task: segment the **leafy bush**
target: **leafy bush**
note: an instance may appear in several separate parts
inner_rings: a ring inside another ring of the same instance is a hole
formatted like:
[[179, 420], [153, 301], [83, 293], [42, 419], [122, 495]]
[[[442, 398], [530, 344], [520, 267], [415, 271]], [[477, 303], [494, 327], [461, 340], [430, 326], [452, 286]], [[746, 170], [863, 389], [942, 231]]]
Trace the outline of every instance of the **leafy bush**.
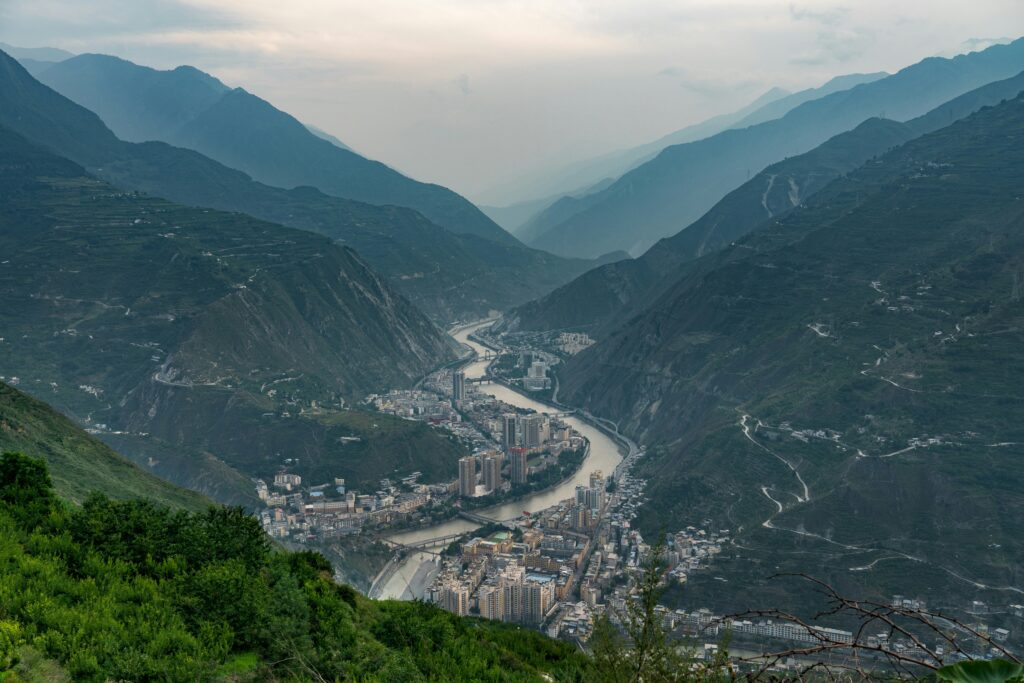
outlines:
[[1003, 660], [996, 660], [986, 661], [977, 660], [963, 662], [953, 665], [944, 667], [931, 676], [934, 681], [945, 683], [1021, 683], [1024, 679], [1024, 665]]
[[45, 463], [20, 454], [5, 453], [0, 460], [0, 681], [32, 680], [46, 667], [78, 681], [226, 680], [497, 681], [582, 680], [589, 661], [569, 647], [531, 631], [464, 619], [421, 603], [374, 602], [333, 581], [331, 564], [317, 553], [284, 553], [272, 547], [256, 521], [237, 508], [212, 508], [200, 513], [175, 512], [144, 501], [115, 501], [92, 494], [81, 507], [68, 506], [54, 496]]

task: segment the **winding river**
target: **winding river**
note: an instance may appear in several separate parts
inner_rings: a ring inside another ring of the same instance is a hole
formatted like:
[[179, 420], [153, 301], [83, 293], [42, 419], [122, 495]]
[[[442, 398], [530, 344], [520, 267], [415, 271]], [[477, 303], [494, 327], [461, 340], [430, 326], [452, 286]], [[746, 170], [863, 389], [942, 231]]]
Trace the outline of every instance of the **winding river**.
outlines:
[[[624, 455], [617, 443], [600, 430], [579, 418], [569, 417], [564, 420], [591, 442], [589, 455], [575, 475], [554, 488], [529, 495], [511, 502], [477, 511], [482, 515], [496, 519], [513, 519], [526, 510], [533, 512], [549, 507], [560, 501], [573, 496], [577, 485], [588, 483], [590, 472], [601, 469], [608, 477]], [[407, 599], [421, 596], [433, 568], [432, 555], [425, 553], [413, 553], [405, 559], [383, 589], [381, 598]], [[390, 537], [398, 542], [409, 543], [480, 528], [478, 524], [460, 517], [440, 524], [395, 534]], [[539, 412], [553, 412], [552, 408], [522, 395], [500, 384], [479, 385], [479, 389], [509, 404]], [[493, 323], [487, 321], [458, 330], [453, 336], [458, 342], [472, 348], [481, 358], [487, 349], [468, 338], [474, 331]], [[464, 367], [467, 379], [484, 376], [489, 361], [479, 360]]]

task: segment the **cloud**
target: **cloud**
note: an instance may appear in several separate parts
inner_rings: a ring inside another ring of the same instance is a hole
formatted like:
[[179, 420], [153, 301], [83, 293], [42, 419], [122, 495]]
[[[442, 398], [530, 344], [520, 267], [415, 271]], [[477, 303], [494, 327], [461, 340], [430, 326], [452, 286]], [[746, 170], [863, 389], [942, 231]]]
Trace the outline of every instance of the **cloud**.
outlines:
[[789, 7], [790, 16], [796, 21], [810, 21], [829, 26], [836, 26], [842, 24], [850, 13], [850, 9], [845, 7], [838, 7], [821, 10], [812, 10], [805, 7], [800, 7], [791, 4]]
[[850, 8], [842, 6], [831, 7], [815, 10], [790, 4], [789, 13], [795, 23], [810, 23], [817, 26], [815, 30], [815, 45], [813, 49], [802, 52], [790, 58], [790, 64], [802, 66], [819, 66], [834, 63], [842, 64], [859, 58], [872, 48], [876, 39], [876, 33], [874, 29], [864, 25], [852, 25], [854, 14]]
[[982, 50], [995, 45], [1011, 43], [1014, 39], [1010, 37], [990, 38], [975, 38], [967, 39], [961, 43], [961, 51], [977, 51]]
[[869, 52], [875, 44], [876, 35], [873, 30], [861, 27], [852, 29], [819, 31], [816, 38], [816, 49], [810, 52], [801, 54], [791, 58], [790, 63], [795, 65], [810, 66], [820, 66], [834, 63], [841, 64], [853, 61]]
[[668, 66], [656, 72], [656, 76], [677, 80], [681, 88], [702, 97], [711, 99], [720, 98], [727, 95], [735, 95], [747, 92], [762, 85], [761, 80], [746, 78], [737, 78], [732, 74], [725, 73], [713, 74], [698, 74], [679, 66]]
[[[4, 5], [7, 15], [21, 27], [32, 29], [32, 33], [45, 33], [51, 41], [72, 42], [96, 41], [97, 39], [122, 38], [127, 34], [186, 29], [216, 30], [241, 25], [242, 20], [222, 11], [214, 4], [199, 6], [180, 0], [91, 0], [87, 2], [69, 2], [65, 0], [8, 0]], [[31, 39], [26, 35], [21, 42]]]

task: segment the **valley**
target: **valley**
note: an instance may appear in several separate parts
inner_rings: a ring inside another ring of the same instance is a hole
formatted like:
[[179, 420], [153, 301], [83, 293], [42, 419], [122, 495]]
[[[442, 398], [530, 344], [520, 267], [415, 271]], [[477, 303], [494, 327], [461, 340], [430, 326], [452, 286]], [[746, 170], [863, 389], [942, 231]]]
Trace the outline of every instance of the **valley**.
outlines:
[[[197, 2], [170, 3], [209, 34], [157, 12], [146, 21], [162, 28], [101, 52], [72, 53], [89, 42], [62, 38], [54, 49], [0, 45], [0, 683], [36, 681], [597, 681], [851, 680], [1016, 681], [1024, 665], [1024, 38], [963, 38], [1005, 29], [979, 21], [992, 1], [972, 14], [934, 6], [925, 25], [878, 5], [892, 26], [867, 31], [865, 8], [743, 11], [745, 26], [682, 4], [651, 27], [631, 7], [610, 11], [587, 2], [525, 10], [519, 2], [490, 7], [485, 31], [473, 3], [440, 12], [430, 2], [374, 25], [375, 5], [322, 8], [323, 28], [299, 30], [300, 7], [202, 9]], [[679, 22], [708, 36], [748, 36], [741, 50], [707, 46]], [[406, 42], [428, 23], [430, 41]], [[134, 9], [108, 23], [137, 22]]]
[[[563, 419], [589, 443], [588, 456], [574, 476], [560, 483], [554, 488], [496, 507], [479, 509], [478, 514], [499, 521], [511, 520], [520, 517], [524, 511], [536, 511], [544, 509], [573, 496], [576, 486], [588, 482], [590, 471], [614, 472], [622, 458], [621, 447], [601, 430], [576, 417], [568, 416]], [[432, 538], [473, 531], [481, 526], [462, 519], [396, 535], [391, 539], [400, 543], [409, 544]], [[548, 413], [553, 409], [499, 384], [490, 384], [480, 389], [506, 404], [538, 413]], [[418, 562], [426, 559], [420, 555], [406, 560], [396, 574], [396, 578], [384, 588], [383, 595], [402, 598], [408, 586], [402, 584], [404, 578], [414, 575]], [[491, 324], [489, 322], [464, 328], [453, 335], [456, 340], [477, 355], [486, 355], [488, 349], [470, 337], [473, 333]], [[465, 366], [466, 377], [471, 379], [483, 377], [490, 361], [478, 360]]]

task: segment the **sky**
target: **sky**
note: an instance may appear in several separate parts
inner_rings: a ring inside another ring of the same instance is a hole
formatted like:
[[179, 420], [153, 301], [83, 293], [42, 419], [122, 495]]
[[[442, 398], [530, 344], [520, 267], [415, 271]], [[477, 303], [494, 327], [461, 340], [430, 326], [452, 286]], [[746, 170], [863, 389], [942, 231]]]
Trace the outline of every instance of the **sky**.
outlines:
[[334, 135], [359, 152], [382, 161], [418, 179], [444, 184], [476, 201], [499, 203], [513, 198], [508, 187], [529, 174], [645, 142], [708, 117], [739, 108], [773, 86], [794, 90], [816, 86], [838, 74], [897, 70], [930, 55], [949, 56], [1024, 35], [1024, 0], [807, 0], [801, 1], [747, 0], [0, 0], [0, 40], [21, 47], [53, 46], [76, 52], [102, 52], [161, 69], [188, 63], [262, 97], [289, 113]]

